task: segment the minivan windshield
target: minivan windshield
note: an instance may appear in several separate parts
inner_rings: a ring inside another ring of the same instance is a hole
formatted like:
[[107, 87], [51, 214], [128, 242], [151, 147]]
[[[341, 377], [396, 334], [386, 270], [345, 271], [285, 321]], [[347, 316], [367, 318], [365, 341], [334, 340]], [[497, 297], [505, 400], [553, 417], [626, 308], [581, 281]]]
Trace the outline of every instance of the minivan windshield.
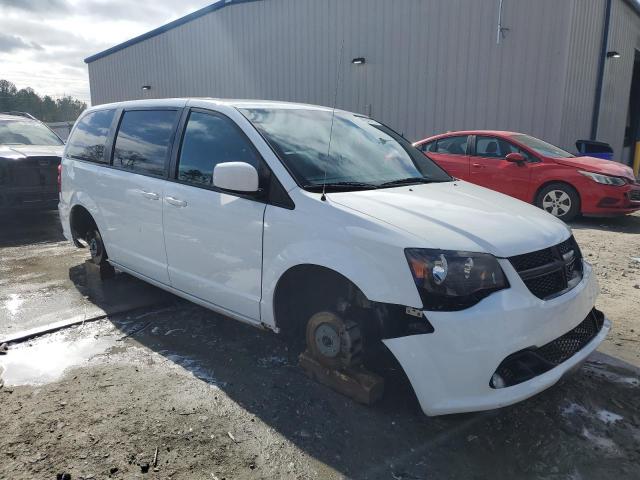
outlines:
[[45, 126], [36, 121], [26, 120], [8, 120], [0, 121], [0, 145], [27, 145], [50, 146], [59, 146], [64, 143], [50, 130]]
[[318, 192], [326, 182], [327, 190], [350, 190], [384, 188], [401, 185], [453, 181], [448, 174], [411, 145], [408, 141], [384, 125], [369, 118], [337, 111], [332, 123], [332, 112], [318, 109], [276, 108], [241, 108], [242, 112], [264, 137], [302, 188]]
[[530, 148], [540, 155], [555, 158], [572, 158], [574, 155], [555, 146], [539, 139], [528, 135], [521, 134], [512, 136], [513, 139]]

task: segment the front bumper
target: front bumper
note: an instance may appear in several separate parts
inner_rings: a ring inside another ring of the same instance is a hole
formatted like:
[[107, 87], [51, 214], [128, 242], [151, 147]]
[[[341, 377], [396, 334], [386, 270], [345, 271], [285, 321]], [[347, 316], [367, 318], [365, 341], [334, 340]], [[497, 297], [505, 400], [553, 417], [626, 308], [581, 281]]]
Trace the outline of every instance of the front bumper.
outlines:
[[593, 188], [586, 192], [581, 192], [582, 196], [582, 213], [588, 216], [611, 216], [628, 214], [640, 210], [640, 184], [636, 183], [622, 186], [609, 186], [599, 185], [598, 188]]
[[507, 259], [499, 261], [511, 284], [510, 288], [493, 294], [471, 308], [456, 312], [424, 312], [435, 329], [433, 333], [384, 340], [407, 374], [423, 410], [429, 416], [491, 409], [506, 406], [528, 398], [553, 385], [568, 371], [580, 364], [603, 341], [612, 324], [605, 318], [603, 327], [593, 339], [567, 360], [549, 371], [517, 385], [496, 389], [490, 386], [491, 377], [503, 360], [510, 355], [524, 349], [543, 346], [567, 333], [581, 323], [593, 308], [598, 292], [598, 284], [590, 265], [585, 262], [582, 282], [565, 294], [547, 301], [541, 300], [531, 294]]

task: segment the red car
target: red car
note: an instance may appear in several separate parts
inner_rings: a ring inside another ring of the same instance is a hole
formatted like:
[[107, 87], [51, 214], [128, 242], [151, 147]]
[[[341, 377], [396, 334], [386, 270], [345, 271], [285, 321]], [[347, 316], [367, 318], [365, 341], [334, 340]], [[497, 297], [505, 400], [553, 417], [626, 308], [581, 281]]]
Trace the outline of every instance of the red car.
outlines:
[[627, 214], [640, 209], [640, 183], [636, 180], [631, 168], [616, 162], [589, 157], [577, 157], [557, 147], [529, 135], [514, 132], [477, 130], [453, 132], [435, 136], [417, 142], [413, 144], [453, 176], [534, 204], [565, 221], [569, 221], [579, 214], [594, 216], [605, 216]]

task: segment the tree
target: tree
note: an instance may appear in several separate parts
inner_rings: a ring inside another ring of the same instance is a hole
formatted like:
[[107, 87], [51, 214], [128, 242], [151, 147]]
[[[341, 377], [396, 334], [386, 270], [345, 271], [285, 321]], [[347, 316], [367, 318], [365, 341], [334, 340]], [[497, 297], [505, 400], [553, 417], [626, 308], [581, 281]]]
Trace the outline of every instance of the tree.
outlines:
[[72, 97], [67, 96], [54, 100], [49, 96], [40, 97], [33, 89], [29, 87], [18, 90], [12, 82], [0, 79], [0, 112], [15, 111], [26, 112], [41, 120], [46, 122], [69, 121], [75, 121], [78, 117], [87, 107], [86, 103]]

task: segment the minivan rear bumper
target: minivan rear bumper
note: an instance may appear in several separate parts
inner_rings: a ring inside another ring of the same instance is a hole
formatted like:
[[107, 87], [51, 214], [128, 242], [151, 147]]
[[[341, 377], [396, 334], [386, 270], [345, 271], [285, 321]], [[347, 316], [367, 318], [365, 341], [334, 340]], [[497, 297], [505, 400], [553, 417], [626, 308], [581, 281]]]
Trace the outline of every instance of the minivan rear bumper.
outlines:
[[64, 203], [61, 200], [58, 204], [58, 211], [63, 233], [66, 240], [73, 242], [73, 239], [71, 231], [69, 218], [70, 214], [69, 211], [68, 204]]
[[457, 312], [424, 312], [434, 329], [433, 333], [384, 340], [385, 344], [398, 360], [410, 380], [422, 408], [427, 415], [438, 415], [491, 409], [506, 406], [528, 398], [556, 383], [561, 377], [584, 361], [605, 338], [612, 325], [606, 317], [598, 333], [577, 352], [554, 368], [519, 384], [502, 388], [495, 388], [490, 385], [492, 377], [504, 359], [519, 351], [544, 346], [566, 334], [583, 322], [593, 309], [598, 291], [597, 281], [590, 265], [585, 262], [583, 279], [576, 287], [563, 295], [547, 301], [541, 300], [530, 293], [508, 261], [499, 260], [509, 279], [511, 288], [495, 293], [469, 309]]

